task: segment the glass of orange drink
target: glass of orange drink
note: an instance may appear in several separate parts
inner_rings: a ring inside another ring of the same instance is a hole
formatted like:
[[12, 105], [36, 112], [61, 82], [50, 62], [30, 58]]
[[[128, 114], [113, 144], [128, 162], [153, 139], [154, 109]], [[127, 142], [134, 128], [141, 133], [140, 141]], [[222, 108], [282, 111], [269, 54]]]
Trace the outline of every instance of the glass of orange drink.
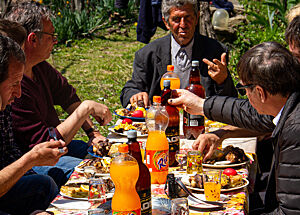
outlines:
[[221, 186], [221, 171], [217, 170], [206, 170], [208, 171], [204, 171], [203, 176], [204, 174], [204, 191], [205, 197], [207, 201], [218, 201], [220, 200]]

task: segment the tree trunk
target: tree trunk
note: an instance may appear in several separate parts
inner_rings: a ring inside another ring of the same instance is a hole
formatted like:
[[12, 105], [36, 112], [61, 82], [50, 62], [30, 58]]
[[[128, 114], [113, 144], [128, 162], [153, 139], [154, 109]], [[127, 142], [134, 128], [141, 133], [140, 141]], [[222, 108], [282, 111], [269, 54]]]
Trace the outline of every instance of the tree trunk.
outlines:
[[207, 36], [211, 38], [216, 39], [216, 35], [211, 22], [211, 13], [209, 8], [209, 4], [208, 2], [204, 2], [200, 1], [200, 9], [199, 26], [199, 33], [202, 35]]

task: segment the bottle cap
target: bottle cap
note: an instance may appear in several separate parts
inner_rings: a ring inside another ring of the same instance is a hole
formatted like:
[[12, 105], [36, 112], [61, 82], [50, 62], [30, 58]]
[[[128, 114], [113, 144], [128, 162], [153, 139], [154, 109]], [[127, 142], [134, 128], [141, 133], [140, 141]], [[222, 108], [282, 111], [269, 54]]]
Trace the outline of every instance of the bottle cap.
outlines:
[[121, 153], [127, 153], [128, 151], [128, 145], [126, 144], [122, 144], [118, 146], [118, 151]]
[[136, 138], [137, 136], [137, 131], [132, 129], [132, 130], [127, 131], [127, 138]]
[[170, 84], [171, 84], [170, 80], [165, 80], [163, 81], [163, 85], [165, 88], [167, 88], [165, 87], [170, 88]]
[[157, 103], [161, 103], [161, 96], [153, 96], [153, 102]]
[[192, 65], [193, 67], [198, 66], [199, 66], [199, 61], [195, 60], [193, 62], [192, 60]]
[[174, 71], [174, 65], [168, 65], [167, 67], [167, 71]]

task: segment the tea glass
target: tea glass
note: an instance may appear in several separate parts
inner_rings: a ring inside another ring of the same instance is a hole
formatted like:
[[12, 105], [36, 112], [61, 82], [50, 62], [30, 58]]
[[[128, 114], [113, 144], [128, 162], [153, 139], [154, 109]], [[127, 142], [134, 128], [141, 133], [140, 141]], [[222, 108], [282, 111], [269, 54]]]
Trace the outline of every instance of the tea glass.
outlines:
[[103, 179], [101, 178], [90, 178], [89, 181], [89, 188], [88, 201], [90, 202], [91, 206], [96, 205], [94, 204], [100, 203], [101, 204], [106, 202], [105, 188], [105, 184]]
[[187, 215], [189, 214], [189, 210], [188, 201], [186, 198], [175, 198], [177, 199], [172, 199], [171, 202], [171, 215]]
[[208, 201], [218, 201], [220, 200], [221, 186], [221, 171], [217, 170], [208, 170], [203, 173], [204, 177], [204, 189], [205, 199]]
[[202, 173], [203, 171], [202, 167], [202, 163], [203, 157], [201, 152], [199, 151], [189, 151], [187, 155], [187, 174], [198, 173]]

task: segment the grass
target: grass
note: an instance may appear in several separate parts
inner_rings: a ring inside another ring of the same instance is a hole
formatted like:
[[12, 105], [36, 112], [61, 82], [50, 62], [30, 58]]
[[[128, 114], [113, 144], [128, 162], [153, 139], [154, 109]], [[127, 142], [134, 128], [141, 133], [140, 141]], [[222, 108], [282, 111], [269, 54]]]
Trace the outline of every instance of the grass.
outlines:
[[[131, 79], [133, 61], [135, 52], [144, 46], [145, 44], [136, 41], [135, 27], [131, 26], [129, 29], [129, 36], [127, 37], [123, 35], [115, 34], [109, 34], [105, 32], [100, 32], [98, 38], [78, 40], [71, 44], [71, 47], [67, 47], [63, 45], [56, 46], [51, 57], [48, 61], [50, 63], [68, 79], [69, 83], [75, 87], [81, 100], [93, 100], [107, 105], [112, 113], [116, 109], [121, 107], [121, 105], [119, 97], [122, 89], [127, 80]], [[164, 30], [158, 29], [152, 40], [167, 34]], [[75, 138], [87, 141], [87, 138], [82, 130], [82, 128]], [[67, 116], [60, 107], [56, 107], [58, 113], [60, 118], [66, 118]], [[105, 136], [108, 134], [108, 126], [101, 127], [98, 127], [101, 133]], [[118, 118], [113, 115], [113, 124]]]

